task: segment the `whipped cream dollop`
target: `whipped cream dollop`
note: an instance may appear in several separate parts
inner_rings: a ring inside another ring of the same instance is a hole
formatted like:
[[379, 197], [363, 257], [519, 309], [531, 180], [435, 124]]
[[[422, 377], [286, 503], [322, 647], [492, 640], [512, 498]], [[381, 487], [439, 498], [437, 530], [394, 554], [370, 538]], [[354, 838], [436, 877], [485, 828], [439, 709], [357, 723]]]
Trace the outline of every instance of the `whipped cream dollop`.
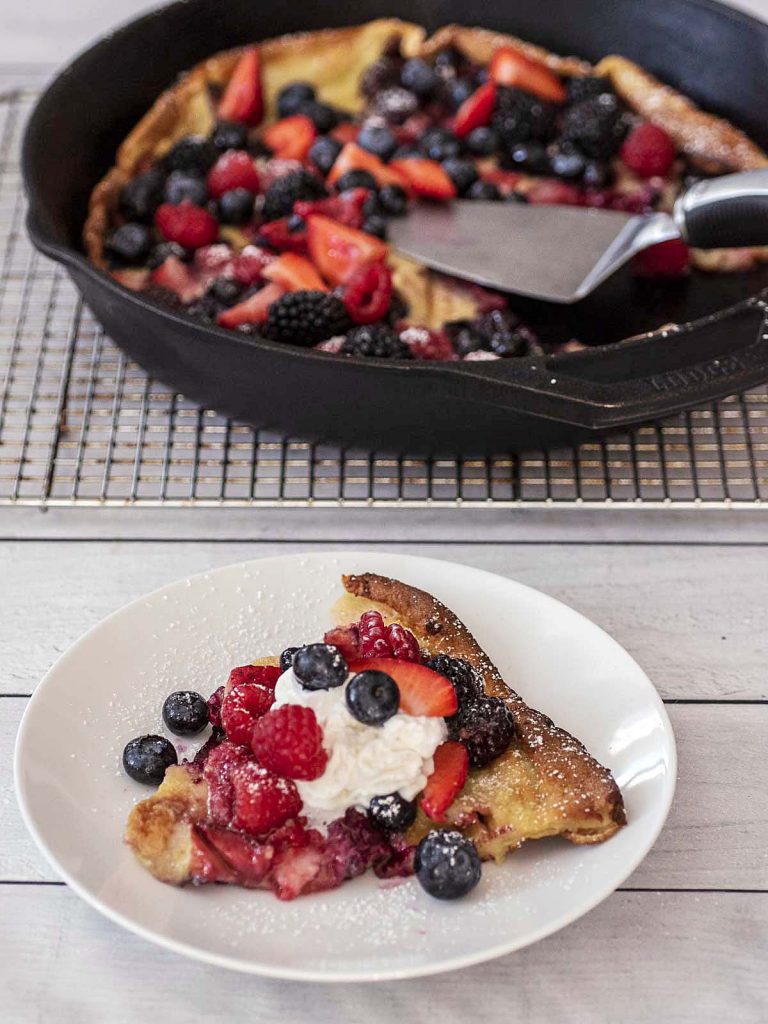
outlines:
[[297, 704], [312, 708], [323, 731], [323, 744], [330, 757], [320, 778], [308, 781], [297, 780], [296, 784], [304, 805], [304, 811], [312, 820], [329, 821], [342, 814], [351, 805], [367, 806], [374, 796], [398, 792], [407, 799], [413, 799], [423, 788], [434, 767], [433, 757], [436, 747], [446, 739], [447, 730], [442, 717], [411, 716], [400, 711], [381, 726], [374, 727], [360, 723], [349, 712], [345, 701], [346, 684], [327, 690], [304, 690], [290, 669], [281, 675], [276, 685], [274, 707], [286, 704]]

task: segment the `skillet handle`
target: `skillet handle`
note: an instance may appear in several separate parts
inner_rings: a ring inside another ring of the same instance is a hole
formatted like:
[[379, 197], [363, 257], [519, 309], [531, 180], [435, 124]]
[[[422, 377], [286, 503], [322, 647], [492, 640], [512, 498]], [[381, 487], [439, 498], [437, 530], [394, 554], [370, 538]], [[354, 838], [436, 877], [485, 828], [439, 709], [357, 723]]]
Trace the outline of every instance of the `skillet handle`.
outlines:
[[674, 217], [684, 239], [692, 246], [707, 249], [726, 247], [768, 246], [768, 168], [725, 176], [696, 183], [676, 201]]
[[601, 432], [631, 423], [656, 419], [748, 389], [768, 380], [768, 290], [760, 296], [698, 321], [606, 346], [569, 355], [537, 359], [466, 362], [451, 364], [457, 372], [475, 377], [472, 399]]

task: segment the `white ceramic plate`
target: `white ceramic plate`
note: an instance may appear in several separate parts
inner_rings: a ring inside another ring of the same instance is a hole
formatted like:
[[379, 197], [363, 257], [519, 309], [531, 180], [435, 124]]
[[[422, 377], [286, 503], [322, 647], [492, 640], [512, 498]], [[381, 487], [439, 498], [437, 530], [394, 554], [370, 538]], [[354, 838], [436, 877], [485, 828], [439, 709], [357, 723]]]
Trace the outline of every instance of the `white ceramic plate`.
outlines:
[[[15, 762], [17, 792], [24, 818], [37, 843], [71, 887], [105, 915], [137, 933], [181, 953], [240, 970], [292, 979], [354, 981], [411, 977], [470, 965], [528, 945], [584, 915], [626, 879], [652, 846], [668, 814], [676, 777], [675, 743], [668, 718], [652, 683], [627, 653], [597, 626], [552, 598], [505, 578], [456, 564], [411, 556], [345, 552], [277, 557], [227, 567], [175, 583], [118, 611], [86, 634], [51, 669], [31, 699], [18, 735]], [[217, 886], [177, 889], [159, 883], [140, 867], [121, 839], [129, 808], [148, 791], [124, 776], [119, 765], [123, 745], [136, 734], [161, 731], [161, 704], [168, 692], [185, 687], [209, 694], [237, 663], [320, 637], [329, 624], [329, 608], [341, 592], [339, 574], [369, 570], [392, 576], [432, 592], [463, 619], [517, 691], [577, 737], [613, 771], [626, 800], [629, 825], [604, 844], [590, 848], [552, 839], [528, 844], [500, 867], [485, 865], [481, 885], [466, 899], [447, 904], [429, 898], [414, 880], [383, 883], [366, 876], [331, 892], [280, 904], [272, 894]]]

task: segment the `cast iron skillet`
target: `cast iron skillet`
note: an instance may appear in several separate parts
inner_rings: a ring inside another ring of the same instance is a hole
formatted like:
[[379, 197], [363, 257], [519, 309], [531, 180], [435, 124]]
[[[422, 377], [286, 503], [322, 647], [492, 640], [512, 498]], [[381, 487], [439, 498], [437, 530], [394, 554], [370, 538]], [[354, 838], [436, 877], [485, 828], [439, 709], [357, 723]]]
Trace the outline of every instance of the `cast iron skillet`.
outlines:
[[[768, 268], [742, 276], [696, 277], [671, 287], [636, 283], [629, 275], [616, 277], [581, 306], [561, 308], [528, 302], [520, 307], [548, 338], [578, 337], [596, 346], [576, 355], [470, 363], [397, 363], [348, 359], [247, 337], [193, 322], [126, 290], [87, 264], [79, 238], [91, 189], [112, 163], [117, 144], [178, 74], [218, 50], [288, 32], [349, 24], [393, 14], [433, 29], [453, 21], [511, 32], [555, 50], [595, 60], [611, 51], [627, 55], [712, 110], [740, 124], [762, 147], [768, 147], [765, 94], [768, 77], [768, 26], [707, 0], [514, 0], [361, 0], [351, 8], [334, 0], [292, 5], [255, 3], [251, 0], [185, 0], [129, 23], [83, 53], [53, 81], [34, 110], [24, 139], [23, 172], [30, 203], [28, 227], [35, 246], [64, 264], [89, 306], [114, 340], [153, 375], [196, 401], [234, 417], [284, 434], [384, 450], [461, 454], [540, 448], [583, 439], [709, 401], [768, 379], [768, 335], [760, 293], [768, 287]], [[670, 321], [686, 325], [667, 334], [646, 334]]]

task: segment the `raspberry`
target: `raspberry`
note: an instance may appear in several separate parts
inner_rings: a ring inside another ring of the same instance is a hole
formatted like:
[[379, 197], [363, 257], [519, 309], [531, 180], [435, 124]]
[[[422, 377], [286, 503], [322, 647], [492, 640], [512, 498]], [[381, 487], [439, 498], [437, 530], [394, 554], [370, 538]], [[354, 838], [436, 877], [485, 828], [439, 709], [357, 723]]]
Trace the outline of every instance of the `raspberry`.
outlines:
[[418, 662], [420, 658], [420, 650], [416, 639], [412, 633], [399, 624], [385, 626], [381, 614], [376, 611], [368, 611], [361, 616], [359, 627], [360, 656], [366, 659], [378, 657], [393, 657], [401, 660]]
[[633, 259], [632, 266], [634, 273], [641, 277], [677, 277], [682, 275], [688, 270], [690, 262], [690, 253], [686, 244], [677, 238], [650, 247], [637, 254]]
[[635, 127], [621, 147], [620, 156], [628, 168], [642, 177], [665, 176], [670, 169], [676, 157], [675, 144], [665, 130], [649, 122], [644, 122]]
[[254, 726], [251, 735], [251, 745], [254, 753], [261, 764], [268, 769], [286, 778], [312, 780], [323, 774], [328, 756], [322, 745], [323, 734], [312, 708], [296, 705], [284, 705], [266, 713]]
[[223, 699], [225, 695], [225, 686], [223, 685], [215, 690], [208, 700], [208, 707], [209, 721], [212, 727], [217, 728], [221, 728], [221, 707]]
[[235, 257], [232, 268], [233, 277], [240, 283], [247, 286], [261, 281], [264, 269], [275, 260], [275, 256], [254, 245], [248, 245]]
[[456, 360], [456, 354], [449, 338], [444, 331], [433, 331], [423, 327], [410, 326], [400, 333], [400, 338], [409, 348], [413, 358], [417, 360]]
[[176, 242], [187, 249], [195, 249], [214, 243], [219, 235], [219, 225], [216, 219], [206, 210], [193, 204], [187, 200], [177, 205], [163, 204], [159, 207], [155, 215], [155, 222], [160, 232], [166, 240]]
[[252, 158], [247, 152], [240, 150], [230, 150], [221, 155], [207, 176], [207, 183], [209, 194], [214, 198], [218, 198], [228, 191], [238, 188], [243, 188], [253, 193], [259, 192], [260, 180]]
[[389, 309], [393, 287], [391, 271], [381, 264], [375, 263], [368, 266], [361, 267], [352, 274], [345, 287], [343, 300], [351, 318], [357, 324], [371, 324], [383, 318]]
[[261, 835], [284, 824], [287, 820], [296, 816], [301, 809], [302, 803], [295, 784], [290, 780], [279, 777], [253, 762], [249, 762], [236, 767], [232, 772], [231, 779], [233, 791], [233, 812], [232, 823], [234, 827], [253, 834]]
[[280, 666], [266, 665], [252, 665], [248, 664], [234, 668], [230, 673], [227, 686], [231, 689], [241, 684], [257, 684], [273, 691], [281, 672]]
[[227, 741], [223, 741], [210, 752], [203, 767], [203, 777], [208, 785], [208, 814], [212, 821], [221, 825], [229, 825], [232, 819], [234, 794], [231, 778], [233, 770], [249, 762], [250, 756], [246, 750]]
[[387, 637], [392, 650], [392, 656], [397, 659], [416, 662], [420, 660], [420, 649], [413, 634], [402, 626], [398, 624], [391, 624], [387, 630]]
[[508, 747], [515, 733], [515, 723], [511, 712], [500, 698], [480, 697], [466, 703], [448, 721], [449, 735], [452, 740], [457, 740], [466, 746], [471, 766], [477, 768], [483, 767], [504, 752]]
[[274, 700], [274, 691], [256, 683], [242, 683], [233, 687], [225, 696], [221, 708], [221, 722], [228, 738], [231, 742], [246, 746], [250, 744], [251, 734], [255, 720], [268, 711]]

